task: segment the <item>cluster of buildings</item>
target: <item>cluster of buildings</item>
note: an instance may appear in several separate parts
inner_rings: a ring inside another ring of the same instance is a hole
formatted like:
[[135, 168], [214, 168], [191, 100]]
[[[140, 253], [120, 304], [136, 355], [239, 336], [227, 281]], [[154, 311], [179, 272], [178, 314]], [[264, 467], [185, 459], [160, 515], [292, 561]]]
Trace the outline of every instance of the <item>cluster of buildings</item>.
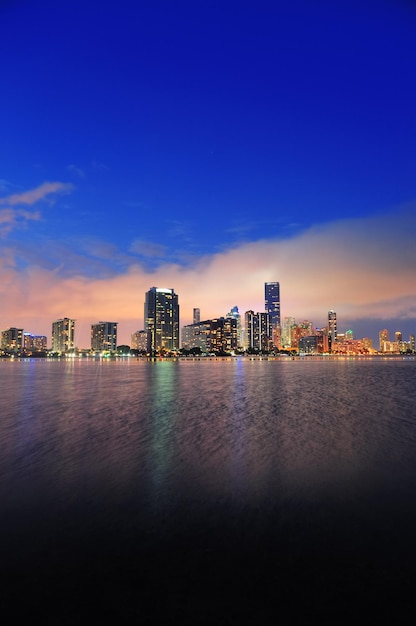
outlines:
[[[327, 325], [322, 328], [315, 328], [312, 323], [306, 320], [297, 323], [293, 317], [281, 317], [279, 282], [265, 282], [264, 287], [265, 310], [261, 312], [246, 311], [242, 317], [236, 305], [224, 316], [211, 319], [201, 319], [200, 308], [193, 308], [193, 323], [180, 328], [178, 296], [173, 289], [152, 287], [145, 293], [144, 312], [144, 329], [134, 332], [131, 339], [131, 349], [139, 353], [153, 356], [183, 353], [205, 354], [262, 353], [292, 352], [302, 354], [358, 354], [415, 352], [415, 336], [410, 334], [409, 341], [403, 341], [401, 332], [396, 332], [394, 341], [390, 341], [388, 330], [380, 330], [378, 347], [374, 348], [370, 338], [355, 339], [352, 330], [342, 333], [338, 332], [336, 311], [329, 310]], [[79, 352], [86, 354], [114, 354], [120, 347], [117, 342], [117, 322], [102, 321], [91, 325], [91, 344], [88, 349], [78, 350], [75, 341], [75, 319], [64, 318], [52, 322], [52, 339], [51, 352], [55, 354], [68, 354]], [[20, 354], [33, 355], [47, 353], [47, 340], [45, 336], [32, 335], [18, 328], [9, 328], [1, 332], [1, 348], [4, 354]]]

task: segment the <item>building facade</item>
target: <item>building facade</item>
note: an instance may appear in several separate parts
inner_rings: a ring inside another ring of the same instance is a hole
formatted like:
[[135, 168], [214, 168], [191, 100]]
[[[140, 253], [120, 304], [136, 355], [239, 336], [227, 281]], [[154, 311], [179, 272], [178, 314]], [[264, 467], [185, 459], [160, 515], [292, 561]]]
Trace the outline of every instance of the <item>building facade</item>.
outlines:
[[46, 336], [37, 335], [33, 335], [29, 333], [24, 333], [24, 349], [26, 353], [41, 352], [45, 352], [47, 349], [47, 340]]
[[173, 289], [151, 287], [145, 296], [144, 313], [145, 331], [148, 331], [148, 351], [153, 354], [159, 352], [179, 350], [179, 311], [178, 296]]
[[2, 331], [1, 336], [1, 346], [3, 350], [10, 352], [16, 353], [23, 352], [24, 348], [24, 333], [23, 329], [12, 327]]
[[65, 353], [74, 351], [75, 347], [75, 320], [68, 318], [62, 318], [52, 323], [52, 352]]
[[270, 318], [270, 322], [272, 326], [280, 326], [281, 322], [280, 299], [280, 282], [265, 282], [265, 312], [269, 314]]
[[138, 330], [131, 335], [131, 348], [137, 350], [144, 352], [148, 350], [148, 332], [144, 330]]
[[117, 322], [106, 322], [100, 321], [99, 323], [91, 325], [91, 350], [100, 352], [104, 351], [115, 352], [117, 348]]
[[237, 349], [237, 320], [234, 318], [222, 317], [203, 321], [198, 323], [185, 326], [182, 329], [182, 347], [189, 350], [193, 348], [199, 348], [203, 354], [212, 353], [218, 354], [231, 353]]
[[337, 338], [337, 316], [335, 311], [331, 309], [328, 313], [328, 333], [329, 347], [329, 351], [331, 351], [332, 347], [332, 346], [335, 342]]

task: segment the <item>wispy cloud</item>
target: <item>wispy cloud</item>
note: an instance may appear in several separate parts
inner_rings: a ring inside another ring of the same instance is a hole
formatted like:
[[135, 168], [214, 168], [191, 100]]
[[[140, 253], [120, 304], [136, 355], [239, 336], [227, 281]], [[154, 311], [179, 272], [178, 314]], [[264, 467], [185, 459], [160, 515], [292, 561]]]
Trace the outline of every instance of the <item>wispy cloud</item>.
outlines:
[[129, 251], [135, 254], [149, 258], [163, 258], [166, 254], [167, 250], [165, 246], [161, 244], [143, 240], [141, 239], [136, 239], [130, 244]]
[[41, 218], [40, 211], [32, 212], [20, 209], [5, 208], [0, 210], [0, 236], [3, 237], [7, 235], [10, 231], [19, 226], [24, 226], [29, 221], [36, 221]]
[[73, 190], [73, 185], [69, 183], [55, 182], [46, 182], [36, 188], [25, 192], [10, 195], [2, 198], [0, 198], [0, 205], [12, 206], [21, 205], [32, 205], [37, 202], [58, 193], [67, 193]]
[[84, 170], [83, 170], [75, 165], [76, 164], [69, 164], [66, 169], [67, 169], [67, 171], [73, 174], [74, 174], [80, 178], [85, 178], [86, 174], [85, 174]]

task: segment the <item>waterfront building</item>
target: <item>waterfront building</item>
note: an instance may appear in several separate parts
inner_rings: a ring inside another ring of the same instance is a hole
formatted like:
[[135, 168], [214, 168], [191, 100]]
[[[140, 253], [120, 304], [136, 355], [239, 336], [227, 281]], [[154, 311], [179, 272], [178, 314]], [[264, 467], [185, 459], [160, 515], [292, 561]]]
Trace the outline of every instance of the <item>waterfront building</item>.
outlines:
[[200, 308], [193, 308], [193, 323], [196, 324], [200, 322]]
[[238, 347], [242, 347], [243, 343], [242, 342], [242, 331], [241, 316], [239, 312], [238, 306], [234, 306], [226, 316], [227, 318], [231, 318], [236, 319], [237, 323], [237, 345]]
[[369, 352], [369, 353], [373, 352], [373, 343], [371, 339], [369, 338], [363, 338], [362, 341], [363, 351], [365, 352]]
[[414, 334], [410, 334], [409, 339], [409, 346], [410, 350], [414, 352], [415, 350], [415, 336]]
[[131, 348], [136, 350], [143, 351], [147, 352], [148, 348], [148, 331], [142, 330], [138, 330], [131, 335]]
[[300, 354], [322, 354], [326, 351], [325, 348], [325, 336], [322, 334], [315, 334], [317, 335], [303, 336], [299, 338], [298, 346], [298, 350]]
[[99, 352], [106, 351], [115, 352], [117, 348], [117, 322], [100, 321], [99, 323], [91, 325], [91, 350]]
[[387, 352], [387, 345], [385, 344], [389, 343], [389, 331], [386, 329], [384, 329], [379, 332], [379, 351], [382, 352]]
[[45, 352], [47, 349], [47, 340], [46, 336], [40, 335], [33, 335], [30, 333], [24, 333], [24, 349], [26, 353], [37, 352]]
[[328, 326], [329, 348], [329, 352], [330, 350], [331, 352], [333, 343], [336, 341], [337, 337], [337, 316], [335, 311], [331, 309], [328, 313]]
[[280, 302], [280, 282], [265, 282], [264, 286], [265, 292], [265, 312], [269, 314], [270, 318], [270, 323], [274, 326], [280, 326], [281, 321]]
[[291, 330], [295, 323], [295, 317], [284, 317], [281, 335], [281, 343], [282, 347], [289, 348], [291, 347]]
[[226, 318], [222, 317], [203, 321], [182, 327], [182, 348], [186, 349], [199, 348], [202, 353], [231, 353], [237, 349], [237, 320], [234, 318]]
[[23, 329], [12, 327], [2, 331], [1, 336], [1, 345], [2, 349], [10, 352], [17, 353], [22, 352], [24, 348], [24, 333]]
[[145, 295], [144, 314], [145, 330], [149, 332], [148, 339], [148, 351], [152, 353], [168, 351], [169, 352], [179, 350], [179, 311], [178, 296], [173, 289], [152, 287]]
[[292, 324], [290, 331], [291, 335], [290, 336], [290, 344], [292, 348], [298, 348], [300, 338], [309, 336], [313, 336], [313, 326], [311, 322], [305, 320], [297, 324]]
[[65, 317], [52, 323], [52, 352], [65, 353], [74, 351], [75, 347], [75, 320]]
[[246, 350], [268, 351], [271, 349], [272, 337], [272, 328], [269, 314], [265, 312], [255, 313], [251, 309], [245, 313], [245, 346]]

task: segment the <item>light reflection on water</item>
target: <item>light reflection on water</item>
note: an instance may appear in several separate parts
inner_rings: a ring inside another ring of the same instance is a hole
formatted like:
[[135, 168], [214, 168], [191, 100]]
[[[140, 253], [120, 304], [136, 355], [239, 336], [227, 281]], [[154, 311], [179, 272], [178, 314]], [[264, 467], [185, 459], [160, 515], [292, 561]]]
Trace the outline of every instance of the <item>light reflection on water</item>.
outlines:
[[[225, 565], [220, 555], [229, 549], [231, 562], [244, 557], [260, 578], [268, 558], [280, 558], [293, 587], [301, 565], [308, 573], [321, 560], [331, 577], [344, 576], [342, 583], [350, 592], [353, 584], [347, 570], [378, 572], [377, 584], [380, 588], [397, 573], [399, 555], [411, 554], [409, 528], [416, 519], [413, 503], [416, 486], [416, 397], [415, 384], [416, 362], [395, 360], [295, 361], [255, 361], [239, 359], [222, 361], [83, 361], [0, 362], [0, 374], [4, 390], [0, 422], [0, 496], [2, 504], [2, 537], [15, 533], [17, 546], [25, 545], [25, 538], [37, 538], [30, 549], [20, 547], [23, 564], [36, 555], [36, 545], [50, 545], [50, 534], [56, 533], [61, 561], [70, 558], [84, 558], [75, 546], [84, 538], [105, 533], [105, 542], [118, 556], [136, 553], [150, 567], [142, 551], [155, 550], [163, 539], [168, 555], [181, 532], [186, 536], [180, 552], [190, 550], [188, 568], [194, 578], [196, 563], [221, 569]], [[381, 558], [384, 536], [389, 536], [390, 547]], [[112, 554], [106, 561], [120, 576]], [[238, 577], [236, 567], [230, 565], [228, 575]], [[96, 538], [96, 551], [103, 551], [102, 543]], [[339, 589], [334, 587], [331, 594], [339, 600]], [[275, 583], [281, 581], [282, 571], [277, 571]], [[314, 546], [321, 546], [318, 562]], [[337, 562], [331, 554], [341, 552]], [[10, 564], [15, 559], [10, 547]], [[163, 561], [167, 573], [172, 567]]]

